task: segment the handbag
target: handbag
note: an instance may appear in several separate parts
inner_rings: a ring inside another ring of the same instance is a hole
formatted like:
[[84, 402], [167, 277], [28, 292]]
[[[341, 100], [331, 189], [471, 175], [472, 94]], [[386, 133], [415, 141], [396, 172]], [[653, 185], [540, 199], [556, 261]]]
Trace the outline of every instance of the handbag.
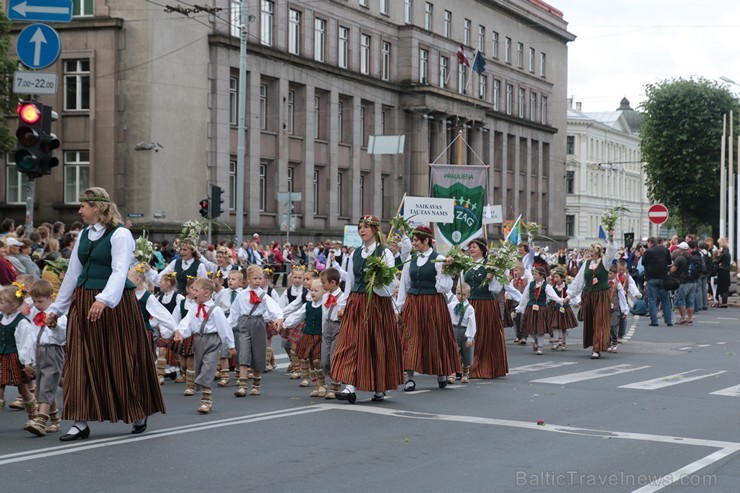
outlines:
[[663, 289], [670, 291], [674, 291], [678, 289], [680, 285], [680, 281], [676, 276], [669, 273], [663, 281]]

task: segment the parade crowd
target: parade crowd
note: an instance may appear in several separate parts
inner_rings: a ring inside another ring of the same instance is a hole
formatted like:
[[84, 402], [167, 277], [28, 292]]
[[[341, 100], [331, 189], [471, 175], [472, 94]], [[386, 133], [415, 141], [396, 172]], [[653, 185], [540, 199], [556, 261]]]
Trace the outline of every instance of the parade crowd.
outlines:
[[160, 385], [182, 385], [183, 396], [201, 395], [196, 411], [206, 415], [214, 408], [214, 388], [231, 388], [218, 397], [262, 396], [264, 375], [277, 369], [273, 340], [276, 336], [289, 361], [287, 376], [312, 397], [356, 402], [358, 392], [372, 392], [371, 402], [383, 401], [388, 390], [416, 391], [416, 374], [433, 375], [440, 390], [453, 383], [505, 377], [509, 370], [504, 328], [514, 327], [514, 345], [532, 345], [532, 354], [568, 350], [568, 332], [583, 323], [583, 348], [590, 348], [592, 360], [618, 351], [625, 335], [628, 314], [650, 315], [650, 326], [657, 326], [660, 315], [668, 326], [674, 325], [673, 306], [679, 311], [678, 325], [692, 325], [697, 311], [728, 306], [731, 260], [726, 239], [672, 238], [667, 244], [659, 237], [620, 249], [610, 233], [606, 245], [596, 244], [581, 251], [563, 249], [553, 252], [530, 241], [517, 246], [517, 258], [503, 279], [491, 270], [489, 260], [500, 252], [481, 237], [466, 244], [467, 269], [455, 271], [456, 259], [437, 252], [433, 230], [423, 225], [394, 235], [384, 234], [377, 216], [363, 215], [357, 227], [363, 245], [351, 249], [336, 241], [298, 246], [273, 242], [265, 248], [257, 232], [240, 246], [226, 240], [214, 246], [200, 240], [199, 231], [186, 231], [171, 242], [154, 243], [146, 261], [141, 261], [140, 240], [135, 241], [105, 190], [91, 187], [80, 196], [81, 222], [45, 224], [26, 232], [7, 218], [0, 226], [0, 410], [6, 407], [5, 387], [17, 386], [18, 398], [7, 407], [28, 411], [24, 429], [38, 437], [61, 430], [62, 419], [74, 422], [60, 440], [73, 441], [90, 437], [90, 420], [132, 423], [131, 434], [144, 433], [149, 415], [166, 411]]

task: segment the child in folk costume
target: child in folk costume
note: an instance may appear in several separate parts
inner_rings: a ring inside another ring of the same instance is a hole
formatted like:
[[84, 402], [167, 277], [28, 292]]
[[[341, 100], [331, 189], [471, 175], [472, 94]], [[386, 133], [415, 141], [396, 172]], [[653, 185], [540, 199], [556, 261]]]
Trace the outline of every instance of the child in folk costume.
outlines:
[[610, 343], [606, 352], [618, 352], [618, 333], [621, 321], [626, 320], [629, 310], [624, 289], [622, 284], [618, 278], [618, 269], [616, 265], [610, 266], [608, 277], [610, 288], [610, 307], [611, 311], [610, 326]]
[[[227, 276], [227, 288], [222, 289], [216, 296], [214, 293], [214, 300], [217, 305], [221, 307], [227, 317], [229, 316], [231, 307], [241, 289], [241, 285], [244, 277], [242, 271], [235, 269], [231, 269]], [[218, 386], [223, 387], [228, 386], [230, 382], [230, 371], [229, 350], [228, 346], [224, 343], [221, 348], [218, 377], [219, 377]], [[238, 346], [235, 351], [238, 357]], [[236, 339], [235, 333], [233, 338]]]
[[[642, 294], [639, 290], [636, 283], [628, 271], [627, 261], [624, 259], [620, 259], [617, 263], [618, 272], [617, 274], [617, 278], [623, 289], [626, 296], [630, 296], [636, 299], [642, 299]], [[626, 332], [626, 317], [620, 318], [617, 339], [618, 344], [622, 344], [622, 340]]]
[[29, 315], [32, 321], [32, 328], [25, 342], [31, 344], [36, 372], [38, 411], [36, 418], [25, 428], [31, 433], [38, 436], [42, 436], [59, 431], [61, 420], [56, 400], [56, 396], [60, 381], [64, 363], [64, 355], [66, 339], [66, 316], [59, 317], [55, 329], [46, 328], [46, 311], [52, 302], [53, 292], [53, 285], [47, 280], [43, 279], [36, 282], [31, 290], [31, 296], [34, 305]]
[[[266, 321], [267, 339], [266, 366], [266, 373], [274, 370], [277, 366], [274, 350], [272, 347], [272, 340], [275, 335], [278, 335], [278, 331], [274, 322]], [[279, 304], [280, 295], [277, 290], [272, 287], [269, 283], [272, 277], [272, 270], [267, 268], [263, 269], [264, 275], [264, 279], [261, 286], [271, 298]], [[292, 373], [291, 363], [288, 367], [288, 373]], [[289, 349], [286, 350], [289, 355]]]
[[[511, 280], [510, 284], [516, 291], [520, 293], [518, 297], [513, 296], [508, 293], [506, 295], [506, 311], [512, 314], [516, 314], [515, 310], [523, 292], [532, 280], [532, 273], [531, 269], [526, 269], [521, 261], [517, 261], [515, 266], [511, 273]], [[527, 334], [521, 330], [521, 318], [517, 315], [511, 315], [512, 319], [512, 326], [516, 326], [516, 337], [513, 342], [516, 344], [527, 345]]]
[[174, 272], [176, 279], [178, 292], [183, 295], [187, 295], [187, 284], [188, 278], [203, 277], [207, 277], [208, 270], [199, 253], [196, 246], [197, 239], [187, 238], [180, 241], [179, 252], [181, 258], [174, 260], [158, 274], [151, 269], [148, 273], [148, 279], [152, 281], [155, 285], [159, 285], [163, 277], [169, 275], [170, 272]]
[[313, 384], [313, 389], [310, 394], [311, 397], [326, 397], [326, 386], [324, 374], [321, 364], [322, 326], [324, 317], [323, 301], [325, 292], [322, 283], [319, 279], [314, 279], [311, 284], [310, 293], [311, 301], [302, 306], [286, 317], [284, 325], [288, 327], [293, 327], [304, 321], [302, 330], [303, 334], [298, 347], [298, 356], [302, 367], [308, 363], [310, 369], [310, 377]]
[[253, 385], [249, 395], [261, 395], [261, 372], [265, 372], [267, 339], [266, 326], [267, 321], [274, 322], [279, 330], [283, 327], [283, 313], [278, 304], [262, 290], [261, 286], [264, 279], [263, 269], [258, 266], [250, 265], [247, 270], [248, 288], [239, 293], [231, 307], [229, 318], [229, 325], [235, 329], [239, 336], [239, 369], [238, 388], [235, 392], [235, 397], [243, 397], [247, 395], [248, 379], [247, 373], [250, 367], [253, 372]]
[[[289, 329], [285, 327], [282, 332], [287, 333], [292, 345], [296, 345], [295, 355], [298, 361], [298, 367], [300, 370], [299, 376], [301, 380], [298, 387], [308, 387], [310, 384], [310, 366], [308, 361], [300, 361], [297, 355], [297, 348], [303, 335], [302, 324], [298, 324], [298, 326]], [[307, 303], [311, 301], [310, 290], [314, 278], [318, 278], [318, 271], [305, 271], [303, 275], [303, 286], [304, 288], [303, 295], [297, 298], [283, 309], [284, 316], [286, 317], [299, 309]], [[295, 377], [292, 373], [289, 378], [294, 379]]]
[[[321, 367], [325, 376], [330, 374], [331, 367], [331, 362], [335, 349], [340, 327], [339, 312], [344, 309], [346, 300], [342, 297], [343, 293], [339, 286], [341, 279], [341, 274], [337, 269], [330, 267], [321, 272], [320, 278], [323, 287], [326, 294], [323, 299], [324, 313], [322, 335], [321, 360]], [[335, 395], [340, 389], [340, 382], [333, 381], [325, 396], [326, 399], [335, 399]]]
[[[171, 272], [167, 275], [162, 277], [160, 281], [160, 291], [156, 299], [172, 314], [176, 324], [183, 316], [175, 317], [175, 313], [179, 313], [179, 306], [186, 298], [178, 293], [176, 289], [177, 284], [175, 272]], [[176, 382], [181, 383], [186, 379], [184, 374], [178, 375], [179, 366], [179, 356], [175, 347], [177, 343], [169, 342], [160, 337], [158, 352], [157, 368], [159, 373], [160, 367], [164, 368], [165, 376], [173, 374], [172, 378], [176, 378]]]
[[4, 393], [7, 385], [16, 386], [24, 401], [24, 406], [27, 411], [29, 421], [25, 424], [24, 429], [28, 429], [34, 421], [37, 415], [37, 402], [29, 389], [29, 383], [36, 373], [33, 367], [34, 357], [33, 344], [28, 342], [33, 333], [31, 322], [19, 312], [24, 302], [24, 287], [16, 283], [13, 285], [0, 287], [0, 312], [2, 316], [0, 323], [0, 410], [5, 406]]
[[177, 330], [174, 334], [175, 340], [181, 340], [191, 335], [195, 337], [194, 343], [195, 365], [195, 383], [201, 387], [202, 393], [198, 413], [207, 414], [212, 410], [212, 383], [218, 362], [222, 343], [226, 343], [231, 355], [235, 354], [233, 333], [224, 312], [212, 299], [212, 294], [215, 286], [212, 280], [205, 278], [199, 278], [192, 284], [193, 300], [198, 307], [189, 311], [187, 315], [177, 326]]
[[416, 390], [414, 376], [415, 372], [437, 376], [438, 388], [443, 389], [447, 384], [447, 375], [461, 371], [456, 341], [444, 294], [451, 290], [453, 282], [452, 277], [442, 272], [445, 259], [432, 249], [434, 241], [432, 230], [425, 226], [419, 226], [413, 231], [411, 241], [416, 251], [409, 262], [404, 265], [400, 283], [397, 304], [401, 312], [406, 335], [402, 337], [404, 368], [408, 376], [403, 390], [408, 392]]
[[[183, 393], [184, 396], [195, 396], [195, 391], [194, 350], [193, 343], [195, 337], [191, 336], [180, 341], [176, 341], [181, 368], [181, 374], [184, 373], [185, 377], [185, 389]], [[173, 315], [177, 324], [191, 311], [198, 305], [194, 301], [194, 292], [192, 287], [197, 278], [189, 277], [186, 282], [186, 289], [188, 296], [180, 303], [178, 308]]]
[[523, 292], [522, 297], [516, 310], [522, 317], [522, 330], [534, 338], [533, 350], [538, 356], [543, 354], [541, 346], [539, 344], [539, 337], [547, 333], [549, 323], [547, 305], [548, 300], [554, 301], [561, 306], [567, 302], [567, 298], [562, 298], [558, 296], [552, 286], [546, 282], [544, 269], [540, 267], [536, 267], [532, 269], [533, 280]]
[[[476, 332], [476, 322], [474, 309], [467, 300], [471, 290], [470, 286], [464, 282], [457, 291], [457, 295], [448, 305], [449, 311], [455, 332], [457, 343], [462, 364], [462, 372], [461, 383], [465, 384], [469, 383], [469, 371], [473, 361], [473, 345]], [[454, 374], [450, 376], [454, 379]]]
[[[567, 348], [566, 342], [567, 330], [578, 326], [578, 322], [568, 301], [561, 306], [551, 302], [548, 308], [550, 312], [550, 326], [557, 341], [551, 346], [551, 350], [558, 350], [565, 351]], [[567, 290], [567, 285], [565, 282], [565, 271], [563, 267], [558, 267], [552, 272], [553, 288], [558, 297], [566, 298]]]
[[[304, 284], [304, 280], [306, 276], [306, 270], [299, 267], [294, 267], [289, 275], [289, 286], [280, 297], [279, 302], [280, 307], [286, 316], [308, 301], [308, 289]], [[282, 344], [290, 359], [290, 365], [288, 374], [290, 379], [298, 379], [301, 375], [300, 371], [301, 367], [297, 354], [298, 343], [302, 334], [300, 325], [297, 327], [284, 327], [280, 334], [283, 339]], [[302, 386], [308, 386], [307, 376], [302, 383]]]

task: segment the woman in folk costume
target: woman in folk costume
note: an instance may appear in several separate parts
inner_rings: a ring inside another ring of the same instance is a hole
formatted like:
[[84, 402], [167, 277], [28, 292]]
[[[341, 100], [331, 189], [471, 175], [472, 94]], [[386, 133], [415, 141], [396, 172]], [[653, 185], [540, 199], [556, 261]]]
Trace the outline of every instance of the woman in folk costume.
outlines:
[[577, 275], [567, 290], [568, 298], [572, 299], [581, 294], [581, 316], [583, 320], [583, 348], [593, 347], [591, 358], [596, 359], [600, 358], [600, 353], [608, 348], [610, 335], [611, 303], [609, 298], [611, 293], [608, 277], [608, 270], [617, 252], [617, 245], [613, 239], [613, 230], [608, 233], [609, 243], [602, 259], [602, 247], [598, 244], [592, 245]]
[[437, 375], [439, 389], [447, 386], [447, 376], [461, 371], [456, 340], [445, 296], [451, 290], [453, 282], [452, 277], [442, 272], [444, 258], [432, 249], [434, 240], [432, 230], [424, 226], [419, 226], [412, 232], [411, 241], [416, 252], [403, 268], [397, 301], [407, 333], [402, 336], [404, 368], [408, 377], [404, 391], [415, 391], [414, 373]]
[[497, 293], [502, 290], [501, 284], [494, 278], [492, 273], [488, 273], [483, 267], [488, 249], [485, 241], [481, 237], [470, 241], [467, 252], [478, 265], [474, 268], [465, 273], [465, 282], [470, 286], [471, 290], [469, 301], [475, 311], [477, 328], [474, 347], [474, 357], [473, 364], [470, 370], [470, 378], [487, 379], [503, 377], [508, 373], [508, 364], [502, 320]]
[[63, 390], [64, 394], [63, 417], [75, 421], [68, 433], [59, 438], [63, 441], [71, 441], [89, 437], [90, 431], [87, 422], [91, 420], [133, 423], [132, 434], [138, 434], [146, 430], [148, 416], [165, 410], [149, 339], [135, 294], [133, 284], [126, 278], [134, 248], [134, 241], [129, 230], [122, 226], [121, 216], [105, 189], [95, 187], [85, 190], [79, 198], [81, 219], [89, 226], [81, 232], [72, 252], [69, 267], [55, 302], [49, 309], [46, 326], [55, 327], [57, 317], [68, 311], [67, 336], [67, 352], [64, 370]]
[[395, 266], [393, 254], [383, 246], [380, 231], [380, 220], [374, 215], [365, 215], [359, 220], [358, 233], [364, 244], [355, 250], [348, 263], [346, 282], [348, 288], [342, 296], [342, 302], [346, 301], [346, 307], [340, 311], [341, 325], [331, 365], [331, 380], [347, 384], [344, 390], [336, 395], [337, 399], [355, 403], [357, 390], [374, 391], [373, 401], [384, 400], [384, 391], [396, 388], [403, 383], [402, 353], [400, 336], [397, 326], [397, 318], [391, 298], [398, 282], [394, 279], [389, 285], [372, 287], [372, 298], [368, 294], [368, 284], [364, 277], [366, 263], [371, 256], [379, 257], [389, 269]]

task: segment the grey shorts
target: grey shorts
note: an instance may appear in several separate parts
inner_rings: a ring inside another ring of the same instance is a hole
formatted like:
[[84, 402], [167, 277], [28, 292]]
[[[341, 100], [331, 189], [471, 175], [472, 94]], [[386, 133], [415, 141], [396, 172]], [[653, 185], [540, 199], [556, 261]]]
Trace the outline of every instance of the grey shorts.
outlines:
[[50, 404], [55, 400], [64, 364], [65, 350], [63, 346], [55, 345], [39, 345], [36, 349], [36, 373], [37, 399], [39, 403]]
[[203, 387], [211, 388], [217, 368], [220, 353], [221, 343], [221, 339], [217, 332], [208, 334], [196, 335], [194, 341], [194, 359], [195, 383]]
[[242, 315], [239, 319], [237, 324], [239, 353], [238, 362], [240, 366], [249, 366], [255, 371], [265, 372], [266, 367], [266, 351], [267, 345], [266, 328], [266, 324], [264, 320], [261, 316], [256, 316]]

